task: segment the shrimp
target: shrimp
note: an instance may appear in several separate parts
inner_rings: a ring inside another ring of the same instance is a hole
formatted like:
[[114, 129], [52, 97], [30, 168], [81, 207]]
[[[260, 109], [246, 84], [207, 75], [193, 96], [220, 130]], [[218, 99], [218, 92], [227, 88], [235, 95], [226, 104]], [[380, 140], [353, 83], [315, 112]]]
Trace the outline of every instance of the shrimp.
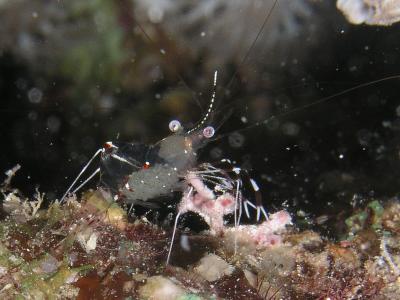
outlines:
[[[210, 226], [212, 232], [217, 233], [223, 225], [223, 215], [234, 213], [235, 227], [240, 221], [243, 209], [250, 216], [249, 207], [257, 209], [257, 220], [261, 220], [261, 214], [267, 219], [268, 215], [262, 205], [260, 189], [255, 181], [249, 177], [246, 171], [236, 167], [227, 159], [216, 163], [202, 162], [198, 160], [198, 152], [211, 141], [216, 130], [213, 125], [216, 80], [217, 74], [214, 75], [214, 91], [206, 113], [196, 127], [187, 130], [177, 121], [171, 121], [170, 125], [171, 135], [152, 145], [136, 143], [106, 142], [89, 161], [62, 198], [62, 202], [75, 185], [77, 181], [95, 157], [100, 156], [100, 165], [93, 174], [72, 192], [76, 192], [89, 180], [99, 173], [101, 185], [111, 192], [115, 200], [131, 205], [139, 205], [153, 208], [157, 206], [156, 198], [171, 196], [175, 192], [180, 192], [182, 195], [175, 221], [172, 239], [173, 240], [180, 215], [188, 211], [193, 211], [201, 215]], [[380, 82], [398, 78], [398, 75], [356, 86], [336, 94], [293, 109], [276, 117], [283, 116], [296, 111], [325, 102], [339, 95]], [[243, 174], [255, 192], [255, 203], [243, 198], [242, 191], [243, 181], [239, 176]], [[245, 60], [256, 42], [268, 19], [269, 14], [261, 26], [256, 38], [241, 63]], [[272, 118], [259, 122], [238, 130], [241, 131], [268, 123]], [[169, 256], [172, 248], [172, 242], [170, 248]]]
[[[181, 214], [189, 211], [193, 211], [203, 217], [210, 227], [211, 232], [215, 234], [223, 231], [223, 217], [234, 212], [235, 226], [239, 224], [243, 206], [247, 216], [250, 217], [248, 205], [257, 210], [257, 220], [259, 221], [262, 213], [266, 220], [268, 216], [262, 204], [259, 188], [254, 180], [247, 175], [248, 179], [256, 194], [256, 205], [248, 200], [244, 200], [241, 192], [242, 180], [238, 177], [242, 172], [241, 168], [235, 167], [228, 159], [222, 159], [218, 164], [224, 164], [226, 168], [220, 168], [210, 163], [197, 163], [198, 151], [205, 146], [215, 133], [214, 127], [210, 125], [214, 114], [213, 108], [216, 94], [217, 70], [214, 75], [214, 88], [209, 106], [205, 115], [195, 127], [189, 130], [185, 130], [177, 119], [172, 121], [168, 125], [173, 134], [152, 145], [133, 143], [120, 143], [106, 142], [103, 147], [97, 151], [82, 170], [61, 199], [63, 201], [95, 157], [100, 156], [100, 167], [93, 173], [77, 188], [72, 192], [75, 193], [85, 184], [99, 172], [101, 177], [101, 185], [111, 192], [115, 201], [119, 201], [131, 205], [139, 205], [147, 207], [155, 207], [154, 200], [162, 197], [169, 196], [174, 192], [179, 191], [183, 194], [175, 220], [170, 248], [168, 253], [167, 264], [170, 258], [178, 220]], [[231, 177], [228, 172], [233, 172], [236, 178]], [[205, 184], [211, 184], [212, 190]]]
[[[215, 89], [217, 77], [217, 72], [215, 72], [214, 81], [214, 90], [207, 113], [202, 119], [196, 127], [190, 130], [185, 130], [178, 120], [171, 121], [169, 125], [172, 134], [153, 145], [135, 144], [130, 143], [126, 144], [115, 144], [108, 142], [103, 149], [101, 157], [101, 164], [100, 171], [102, 174], [102, 182], [112, 190], [118, 192], [115, 196], [115, 201], [122, 197], [125, 203], [132, 204], [141, 204], [144, 206], [151, 206], [151, 200], [167, 195], [180, 189], [182, 185], [181, 181], [185, 178], [188, 171], [196, 166], [197, 162], [197, 151], [206, 145], [208, 139], [213, 137], [215, 129], [209, 125], [203, 128], [203, 125], [208, 123], [208, 120], [212, 113], [215, 99]], [[117, 179], [122, 175], [116, 176], [115, 172], [123, 174], [124, 180]]]

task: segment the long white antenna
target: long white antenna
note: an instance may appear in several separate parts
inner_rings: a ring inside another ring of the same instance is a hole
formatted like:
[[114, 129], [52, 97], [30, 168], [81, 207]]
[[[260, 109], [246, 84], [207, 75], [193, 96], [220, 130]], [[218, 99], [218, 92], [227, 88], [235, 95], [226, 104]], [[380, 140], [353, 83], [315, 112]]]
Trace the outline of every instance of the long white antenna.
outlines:
[[166, 265], [170, 264], [169, 263], [170, 258], [172, 251], [174, 240], [176, 232], [178, 220], [180, 216], [180, 212], [178, 212], [175, 219], [173, 232], [169, 249], [167, 257]]
[[[170, 258], [172, 251], [174, 240], [177, 228], [178, 220], [181, 214], [181, 213], [179, 210], [178, 212], [175, 219], [174, 225], [173, 232], [169, 249], [167, 257], [166, 265], [170, 264], [169, 263]], [[190, 187], [189, 191], [186, 197], [189, 198], [191, 195], [193, 191], [193, 187]]]
[[98, 173], [100, 172], [100, 168], [97, 168], [90, 176], [75, 189], [72, 192], [72, 194], [76, 194], [77, 190], [78, 191], [88, 182]]
[[217, 82], [218, 72], [217, 69], [214, 73], [213, 90], [210, 102], [207, 110], [204, 116], [198, 124], [198, 125], [191, 129], [187, 132], [189, 134], [202, 127], [204, 124], [209, 118], [211, 114], [214, 107], [215, 100], [216, 96], [216, 92]]
[[[88, 162], [82, 169], [81, 171], [70, 186], [69, 187], [60, 200], [60, 204], [61, 203], [63, 202], [65, 198], [82, 175], [94, 159], [95, 158], [102, 152], [105, 150], [102, 148], [101, 148], [96, 151], [96, 152]], [[94, 176], [92, 173], [92, 177]]]

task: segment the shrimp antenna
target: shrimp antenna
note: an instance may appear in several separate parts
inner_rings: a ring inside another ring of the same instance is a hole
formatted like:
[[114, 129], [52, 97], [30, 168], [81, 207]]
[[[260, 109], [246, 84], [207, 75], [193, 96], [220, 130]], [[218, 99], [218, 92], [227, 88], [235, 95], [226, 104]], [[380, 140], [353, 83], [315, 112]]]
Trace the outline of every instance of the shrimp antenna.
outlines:
[[180, 214], [179, 210], [175, 218], [173, 232], [171, 239], [170, 246], [169, 246], [167, 258], [166, 263], [167, 267], [169, 264], [169, 263], [171, 255], [174, 242], [175, 236], [177, 230], [177, 226], [180, 215]]
[[[175, 218], [173, 230], [173, 233], [171, 239], [170, 246], [168, 252], [166, 263], [167, 267], [169, 264], [170, 258], [172, 251], [175, 237], [177, 229], [178, 221], [181, 215], [181, 210], [178, 210], [178, 212]], [[190, 187], [188, 193], [184, 197], [190, 198], [193, 192], [193, 187]]]
[[189, 134], [195, 131], [200, 128], [210, 119], [213, 114], [213, 109], [216, 97], [217, 81], [218, 73], [217, 69], [214, 73], [213, 90], [210, 102], [208, 106], [208, 108], [204, 116], [198, 124], [193, 128], [188, 131], [187, 134]]
[[[255, 38], [243, 57], [230, 78], [229, 82], [224, 89], [228, 91], [235, 79], [241, 67], [244, 65], [254, 48], [266, 26], [279, 0], [275, 0], [271, 7], [268, 8], [268, 12], [265, 17], [261, 26], [259, 29]], [[224, 112], [223, 122], [222, 120], [218, 126], [218, 128], [221, 127], [228, 118], [232, 113], [232, 110], [227, 114]], [[204, 122], [200, 122], [200, 124], [193, 129], [189, 131], [189, 133], [199, 128], [205, 122], [207, 118], [210, 111], [208, 110], [204, 118]], [[215, 99], [216, 78], [216, 74], [214, 77], [214, 91], [212, 101], [209, 105], [213, 105]], [[221, 104], [223, 99], [221, 99]]]
[[[79, 179], [85, 171], [90, 165], [95, 158], [103, 151], [103, 148], [99, 148], [95, 153], [82, 169], [75, 179], [69, 187], [62, 197], [61, 196], [60, 203], [62, 203], [63, 202], [65, 198], [69, 193], [75, 185]], [[96, 174], [101, 170], [97, 169], [89, 178], [85, 180], [83, 184], [81, 184], [78, 188], [74, 190], [74, 193], [78, 190], [85, 184]]]
[[[320, 99], [310, 103], [296, 107], [289, 111], [274, 115], [268, 118], [245, 127], [234, 131], [235, 132], [242, 132], [250, 129], [256, 127], [267, 124], [271, 121], [277, 118], [281, 118], [295, 113], [296, 112], [327, 102], [339, 96], [347, 94], [365, 87], [372, 86], [384, 82], [396, 79], [400, 79], [400, 75], [393, 75], [371, 81], [359, 84], [350, 88], [344, 90], [340, 92], [321, 98]], [[216, 141], [229, 135], [231, 133], [227, 133], [217, 136], [210, 141]]]
[[[225, 89], [229, 89], [237, 75], [240, 69], [244, 64], [253, 50], [260, 37], [266, 26], [279, 0], [275, 0], [271, 7], [268, 8], [268, 12], [259, 30], [258, 31], [256, 36], [251, 45], [244, 56], [232, 75]], [[140, 24], [135, 17], [133, 21], [151, 44], [159, 50], [166, 57], [167, 61], [173, 65], [175, 65], [168, 52], [164, 49], [158, 47], [156, 42], [149, 35], [141, 24]], [[188, 90], [191, 91], [193, 98], [198, 106], [202, 109], [202, 106], [195, 92], [187, 83], [183, 77], [175, 67], [175, 71], [179, 79]], [[202, 124], [200, 121], [199, 125], [189, 131], [189, 133], [199, 128], [207, 119], [211, 112], [210, 109], [210, 105], [214, 105], [216, 91], [214, 90], [213, 96], [205, 116], [203, 119], [204, 121]], [[214, 76], [214, 88], [216, 87], [216, 83], [217, 71], [215, 71]]]
[[[169, 54], [169, 52], [164, 49], [158, 47], [157, 44], [150, 36], [146, 31], [142, 25], [138, 22], [136, 18], [134, 18], [133, 22], [135, 23], [146, 38], [156, 49], [160, 51], [161, 54], [165, 55], [166, 58], [168, 63], [173, 66], [176, 66], [176, 64], [171, 58]], [[193, 98], [197, 105], [202, 109], [202, 107], [201, 103], [196, 95], [196, 92], [188, 85], [186, 81], [180, 73], [177, 68], [178, 67], [175, 67], [175, 72], [177, 76], [187, 90], [191, 92]]]
[[254, 48], [259, 39], [267, 24], [279, 0], [275, 0], [271, 8], [268, 9], [268, 13], [264, 19], [262, 24], [259, 30], [258, 31], [256, 36], [251, 45], [244, 56], [232, 75], [231, 78], [226, 87], [226, 89], [229, 89], [237, 75], [240, 69], [244, 64], [247, 60]]

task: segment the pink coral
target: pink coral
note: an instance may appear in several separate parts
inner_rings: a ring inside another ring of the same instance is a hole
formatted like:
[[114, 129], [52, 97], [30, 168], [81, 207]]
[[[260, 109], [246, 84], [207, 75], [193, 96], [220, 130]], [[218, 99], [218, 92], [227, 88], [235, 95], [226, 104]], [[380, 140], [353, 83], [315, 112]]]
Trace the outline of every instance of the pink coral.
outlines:
[[191, 186], [184, 194], [178, 208], [179, 214], [191, 211], [200, 215], [210, 227], [210, 231], [214, 234], [219, 234], [229, 230], [236, 230], [251, 239], [257, 245], [261, 247], [266, 246], [280, 244], [281, 240], [280, 236], [275, 233], [284, 229], [286, 225], [291, 224], [291, 217], [289, 213], [283, 210], [270, 215], [269, 219], [258, 225], [244, 225], [238, 226], [234, 229], [225, 228], [223, 217], [228, 214], [234, 213], [240, 206], [240, 196], [235, 197], [232, 193], [226, 192], [217, 197], [214, 192], [205, 185], [199, 176], [193, 173], [189, 173], [186, 177]]
[[252, 237], [254, 241], [257, 245], [261, 247], [270, 246], [281, 244], [281, 236], [274, 233], [284, 230], [287, 225], [291, 224], [291, 215], [286, 211], [282, 210], [270, 215], [270, 219], [264, 222], [258, 226]]
[[210, 230], [213, 234], [222, 232], [224, 228], [223, 217], [228, 214], [233, 213], [235, 209], [235, 199], [230, 193], [225, 193], [215, 199], [211, 198], [204, 197], [204, 194], [194, 192], [190, 190], [184, 194], [178, 209], [180, 213], [184, 213], [190, 211], [194, 212], [200, 215], [210, 227]]
[[[182, 214], [191, 211], [200, 215], [209, 226], [211, 234], [218, 234], [223, 235], [233, 230], [235, 237], [235, 250], [239, 234], [241, 239], [245, 239], [259, 247], [271, 246], [281, 244], [282, 241], [280, 236], [275, 233], [283, 229], [286, 225], [291, 223], [291, 216], [285, 211], [281, 211], [271, 215], [269, 219], [265, 212], [266, 219], [268, 220], [259, 225], [255, 225], [239, 226], [242, 202], [242, 196], [239, 190], [239, 184], [235, 190], [232, 185], [225, 184], [225, 190], [219, 186], [215, 186], [214, 190], [209, 189], [204, 183], [203, 178], [190, 171], [186, 176], [188, 186], [178, 206], [178, 213], [175, 219], [174, 228], [167, 259], [167, 266], [169, 262], [179, 218]], [[224, 226], [224, 216], [235, 212], [235, 226], [233, 229]], [[247, 208], [244, 205], [246, 213]]]
[[235, 228], [226, 229], [226, 232], [231, 232], [235, 234], [238, 240], [242, 240], [253, 243], [257, 248], [263, 248], [271, 246], [276, 246], [282, 244], [282, 239], [279, 233], [285, 230], [286, 226], [292, 224], [291, 217], [287, 211], [282, 210], [270, 215], [268, 220], [258, 225], [241, 225]]

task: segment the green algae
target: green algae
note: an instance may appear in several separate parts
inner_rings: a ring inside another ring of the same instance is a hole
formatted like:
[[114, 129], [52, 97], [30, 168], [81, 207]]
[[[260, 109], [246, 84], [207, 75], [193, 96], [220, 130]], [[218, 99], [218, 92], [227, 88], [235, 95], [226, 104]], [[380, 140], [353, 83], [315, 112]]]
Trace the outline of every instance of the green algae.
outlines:
[[51, 277], [47, 279], [41, 278], [34, 274], [28, 276], [22, 280], [20, 289], [22, 294], [27, 295], [33, 296], [42, 294], [47, 298], [51, 299], [55, 299], [59, 291], [60, 287], [66, 284], [67, 279], [76, 276], [80, 270], [63, 267]]
[[87, 265], [74, 268], [70, 268], [64, 261], [57, 269], [57, 270], [48, 274], [38, 274], [37, 270], [39, 266], [48, 256], [47, 254], [40, 259], [33, 261], [22, 266], [21, 271], [24, 275], [21, 280], [20, 290], [22, 294], [33, 296], [31, 297], [42, 295], [47, 299], [55, 299], [59, 291], [60, 287], [69, 282], [73, 282], [77, 276], [82, 275], [86, 272], [92, 270], [93, 266]]
[[15, 267], [21, 265], [24, 261], [23, 259], [19, 257], [14, 254], [9, 250], [7, 248], [3, 243], [0, 243], [0, 266], [3, 267], [10, 268]]
[[49, 207], [46, 212], [46, 220], [49, 226], [52, 226], [59, 221], [68, 214], [68, 210], [62, 208], [60, 203], [56, 202], [53, 202]]
[[[184, 295], [178, 298], [177, 300], [202, 300], [206, 298], [203, 298], [195, 294], [187, 294], [185, 295]], [[211, 297], [210, 299], [212, 299]]]
[[[10, 271], [13, 268], [18, 268], [13, 273], [13, 278], [18, 278], [19, 284], [18, 291], [13, 291], [17, 294], [15, 299], [24, 299], [28, 298], [39, 299], [56, 299], [56, 297], [59, 292], [60, 287], [64, 285], [70, 281], [74, 281], [74, 277], [81, 276], [94, 268], [90, 265], [87, 265], [75, 268], [71, 268], [63, 261], [60, 266], [56, 265], [54, 271], [46, 273], [42, 270], [41, 265], [52, 256], [46, 253], [40, 258], [28, 262], [12, 253], [4, 245], [0, 243], [0, 266], [5, 268]], [[58, 263], [56, 259], [54, 263]]]
[[384, 208], [377, 199], [368, 203], [366, 207], [361, 211], [349, 217], [344, 221], [348, 229], [348, 234], [351, 239], [354, 235], [362, 230], [366, 229], [368, 227], [375, 231], [378, 231], [382, 229], [382, 217], [384, 212]]

